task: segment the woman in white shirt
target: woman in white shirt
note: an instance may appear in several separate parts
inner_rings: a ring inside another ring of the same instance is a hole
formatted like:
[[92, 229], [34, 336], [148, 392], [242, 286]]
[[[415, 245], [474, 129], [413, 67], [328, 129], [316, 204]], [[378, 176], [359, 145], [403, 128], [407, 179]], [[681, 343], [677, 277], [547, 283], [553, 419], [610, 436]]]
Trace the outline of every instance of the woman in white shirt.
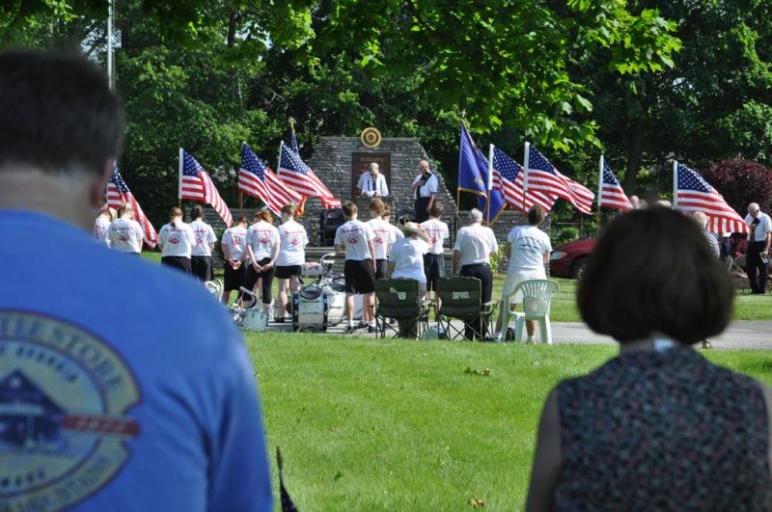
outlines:
[[[502, 329], [506, 329], [507, 321], [512, 306], [523, 302], [522, 293], [515, 294], [516, 287], [522, 282], [535, 279], [546, 279], [545, 265], [549, 260], [549, 256], [552, 249], [549, 236], [538, 227], [544, 220], [546, 216], [544, 209], [537, 205], [533, 205], [528, 212], [528, 225], [514, 227], [508, 235], [505, 252], [509, 254], [509, 262], [506, 280], [502, 292], [501, 309], [497, 323], [497, 339], [501, 340], [503, 336]], [[526, 326], [528, 337], [527, 341], [532, 343], [536, 326], [536, 321], [527, 321]]]
[[119, 252], [136, 255], [140, 255], [144, 238], [144, 233], [142, 228], [138, 222], [134, 220], [134, 210], [130, 203], [124, 203], [120, 208], [118, 212], [118, 219], [111, 223], [108, 232], [108, 237], [110, 241], [110, 246], [115, 250]]
[[[279, 255], [280, 241], [278, 229], [272, 225], [273, 219], [268, 207], [264, 207], [255, 214], [256, 222], [247, 230], [247, 253], [251, 262], [246, 271], [245, 287], [256, 293], [259, 284], [261, 291], [261, 297], [264, 310], [269, 314], [272, 300], [272, 288], [275, 263]], [[242, 301], [250, 300], [243, 294]]]
[[212, 226], [203, 221], [203, 208], [197, 204], [191, 211], [191, 217], [193, 220], [190, 225], [195, 237], [195, 244], [192, 249], [191, 254], [191, 262], [192, 274], [201, 281], [208, 281], [212, 279], [212, 250], [217, 239]]
[[[409, 279], [418, 281], [419, 297], [423, 297], [426, 292], [426, 277], [424, 269], [424, 257], [431, 249], [429, 239], [424, 228], [414, 222], [408, 222], [403, 227], [405, 236], [394, 244], [388, 255], [389, 263], [390, 277], [394, 279]], [[404, 323], [399, 321], [399, 337], [415, 337], [415, 322]]]
[[182, 221], [182, 210], [177, 207], [173, 207], [169, 213], [170, 222], [164, 225], [159, 232], [159, 245], [162, 250], [162, 255], [161, 264], [169, 266], [178, 269], [188, 274], [191, 274], [191, 252], [192, 248], [195, 244], [195, 236], [190, 226]]
[[280, 247], [276, 265], [275, 276], [279, 282], [279, 291], [278, 314], [276, 321], [280, 323], [285, 321], [288, 301], [288, 290], [294, 293], [298, 291], [300, 284], [300, 279], [302, 268], [305, 263], [305, 247], [309, 242], [305, 228], [294, 220], [297, 207], [293, 204], [287, 204], [281, 210], [283, 223], [279, 228]]

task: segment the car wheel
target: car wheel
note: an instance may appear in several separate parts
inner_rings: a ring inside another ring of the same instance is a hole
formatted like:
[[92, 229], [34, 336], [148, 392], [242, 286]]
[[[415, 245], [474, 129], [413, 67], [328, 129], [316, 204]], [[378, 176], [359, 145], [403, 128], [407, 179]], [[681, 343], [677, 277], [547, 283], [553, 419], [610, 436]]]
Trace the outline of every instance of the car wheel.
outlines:
[[574, 262], [572, 265], [570, 274], [573, 279], [581, 280], [584, 274], [587, 262], [587, 257], [582, 257]]

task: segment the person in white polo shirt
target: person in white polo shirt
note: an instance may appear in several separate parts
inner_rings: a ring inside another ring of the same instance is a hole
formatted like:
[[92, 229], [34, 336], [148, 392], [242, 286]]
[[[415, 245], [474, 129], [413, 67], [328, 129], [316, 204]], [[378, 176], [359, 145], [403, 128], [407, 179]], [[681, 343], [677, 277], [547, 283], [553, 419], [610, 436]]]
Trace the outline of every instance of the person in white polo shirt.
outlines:
[[[502, 292], [501, 309], [497, 324], [497, 339], [501, 340], [505, 337], [501, 331], [506, 328], [512, 305], [521, 304], [523, 300], [522, 293], [515, 294], [515, 290], [521, 282], [534, 279], [546, 279], [546, 273], [545, 266], [548, 261], [552, 248], [549, 236], [538, 227], [544, 220], [546, 216], [544, 209], [537, 205], [533, 205], [528, 212], [528, 225], [517, 226], [508, 233], [505, 253], [509, 254], [509, 262], [506, 280]], [[536, 325], [536, 321], [529, 320], [526, 324], [528, 342], [533, 342]]]
[[191, 216], [193, 220], [190, 225], [195, 236], [195, 244], [192, 249], [191, 254], [191, 270], [193, 275], [198, 279], [205, 282], [212, 279], [212, 251], [217, 240], [216, 236], [212, 227], [203, 220], [203, 208], [197, 204], [191, 211]]
[[414, 180], [411, 189], [415, 197], [414, 211], [415, 215], [415, 221], [420, 223], [429, 219], [429, 212], [438, 191], [438, 179], [431, 171], [429, 163], [426, 159], [419, 161], [419, 169], [420, 173]]
[[110, 248], [109, 230], [111, 223], [116, 219], [116, 212], [105, 203], [100, 209], [92, 231], [94, 238], [106, 246]]
[[159, 232], [158, 241], [159, 245], [162, 250], [161, 264], [183, 271], [186, 275], [191, 273], [191, 256], [192, 248], [196, 242], [194, 233], [190, 226], [182, 221], [183, 211], [178, 207], [173, 207], [169, 213], [170, 222], [164, 225]]
[[387, 274], [387, 258], [390, 247], [396, 242], [397, 238], [389, 224], [382, 218], [385, 206], [381, 199], [375, 197], [370, 203], [369, 208], [371, 219], [366, 223], [374, 235], [373, 242], [376, 260], [375, 275], [376, 280], [381, 279], [385, 279]]
[[289, 204], [282, 207], [281, 212], [283, 224], [279, 227], [280, 249], [276, 264], [275, 276], [279, 281], [279, 297], [277, 322], [284, 322], [289, 299], [288, 292], [296, 293], [300, 286], [300, 280], [302, 268], [305, 263], [305, 247], [309, 242], [305, 228], [294, 219], [297, 208], [294, 204]]
[[[280, 238], [278, 229], [272, 223], [274, 219], [266, 205], [255, 214], [255, 223], [247, 230], [247, 251], [251, 263], [246, 270], [245, 287], [255, 292], [259, 283], [261, 290], [261, 297], [264, 310], [269, 314], [272, 300], [272, 288], [275, 264], [280, 250]], [[249, 298], [244, 293], [242, 300], [246, 302]]]
[[124, 203], [119, 209], [118, 214], [118, 219], [111, 224], [107, 234], [112, 248], [119, 252], [137, 255], [141, 253], [144, 236], [143, 230], [139, 223], [134, 220], [134, 211], [132, 206], [128, 203]]
[[750, 282], [752, 294], [764, 294], [766, 288], [768, 259], [772, 240], [772, 221], [767, 213], [762, 213], [758, 204], [754, 202], [749, 204], [748, 211], [745, 221], [749, 227], [749, 231], [746, 258], [746, 272]]
[[241, 215], [236, 223], [226, 230], [223, 234], [221, 242], [221, 247], [224, 259], [224, 283], [222, 301], [225, 305], [229, 305], [231, 292], [235, 290], [239, 296], [241, 287], [244, 283], [245, 271], [245, 262], [247, 255], [246, 247], [247, 225], [247, 216]]
[[447, 224], [440, 219], [444, 210], [444, 206], [440, 201], [435, 201], [430, 208], [430, 219], [421, 223], [421, 227], [425, 230], [431, 244], [430, 251], [424, 256], [424, 267], [427, 283], [427, 292], [433, 292], [435, 301], [435, 312], [439, 311], [441, 303], [438, 291], [439, 280], [445, 276], [444, 241], [449, 238], [449, 230]]
[[389, 190], [386, 181], [385, 176], [379, 172], [379, 165], [373, 161], [369, 166], [368, 172], [362, 174], [359, 180], [359, 189], [361, 195], [370, 198], [385, 197], [389, 196]]
[[[498, 252], [498, 244], [492, 229], [481, 224], [483, 216], [482, 212], [475, 208], [469, 212], [470, 225], [461, 228], [458, 232], [453, 251], [453, 268], [454, 272], [460, 267], [460, 275], [481, 280], [482, 303], [490, 302], [492, 293], [492, 285], [493, 277], [490, 265], [490, 254]], [[480, 320], [473, 320], [474, 325], [479, 323], [481, 329], [475, 329], [485, 337], [484, 326]], [[467, 339], [473, 337], [473, 331], [468, 324], [465, 330]]]
[[375, 251], [373, 241], [374, 235], [368, 225], [358, 220], [358, 208], [353, 202], [347, 201], [342, 208], [346, 222], [337, 228], [334, 243], [336, 252], [345, 254], [344, 274], [345, 280], [347, 325], [345, 333], [352, 333], [355, 329], [353, 320], [354, 312], [354, 295], [363, 294], [363, 322], [359, 327], [367, 327], [370, 332], [375, 332], [374, 304], [373, 303], [375, 287]]
[[395, 242], [404, 237], [403, 233], [399, 226], [391, 223], [392, 212], [392, 208], [390, 204], [384, 204], [383, 213], [381, 217], [388, 226], [391, 231], [391, 239]]

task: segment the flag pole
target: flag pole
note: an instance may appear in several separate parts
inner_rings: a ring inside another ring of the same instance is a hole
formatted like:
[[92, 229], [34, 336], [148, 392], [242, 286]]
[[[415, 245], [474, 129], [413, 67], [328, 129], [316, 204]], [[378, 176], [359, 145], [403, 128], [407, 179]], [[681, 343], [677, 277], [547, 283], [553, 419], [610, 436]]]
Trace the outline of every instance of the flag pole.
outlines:
[[598, 195], [597, 197], [598, 201], [596, 216], [596, 232], [600, 232], [601, 216], [601, 198], [603, 181], [604, 155], [602, 153], [599, 160], [599, 172]]
[[182, 185], [183, 163], [183, 148], [179, 147], [179, 155], [178, 178], [178, 207], [181, 208], [182, 196]]
[[490, 226], [490, 213], [492, 190], [492, 175], [493, 169], [492, 165], [493, 157], [493, 144], [489, 144], [488, 167], [488, 171], [486, 179], [486, 195], [487, 199], [486, 206], [486, 223]]
[[529, 152], [530, 154], [530, 143], [526, 141], [524, 145], [524, 166], [523, 170], [524, 174], [523, 187], [523, 201], [522, 208], [523, 212], [526, 212], [526, 200], [528, 184]]
[[107, 73], [109, 86], [111, 90], [115, 90], [114, 67], [114, 55], [113, 51], [114, 47], [114, 0], [108, 0], [107, 38]]
[[673, 164], [673, 196], [672, 201], [673, 209], [677, 209], [677, 181], [678, 177], [677, 175], [678, 161], [674, 159]]

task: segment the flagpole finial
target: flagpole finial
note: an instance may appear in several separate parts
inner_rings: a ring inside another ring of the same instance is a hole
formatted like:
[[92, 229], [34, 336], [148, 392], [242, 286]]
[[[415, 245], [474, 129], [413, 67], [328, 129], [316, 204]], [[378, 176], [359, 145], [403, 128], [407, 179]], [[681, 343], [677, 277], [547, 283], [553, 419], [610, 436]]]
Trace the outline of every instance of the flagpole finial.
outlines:
[[290, 127], [294, 132], [296, 121], [294, 117], [290, 116], [288, 119], [288, 122]]

